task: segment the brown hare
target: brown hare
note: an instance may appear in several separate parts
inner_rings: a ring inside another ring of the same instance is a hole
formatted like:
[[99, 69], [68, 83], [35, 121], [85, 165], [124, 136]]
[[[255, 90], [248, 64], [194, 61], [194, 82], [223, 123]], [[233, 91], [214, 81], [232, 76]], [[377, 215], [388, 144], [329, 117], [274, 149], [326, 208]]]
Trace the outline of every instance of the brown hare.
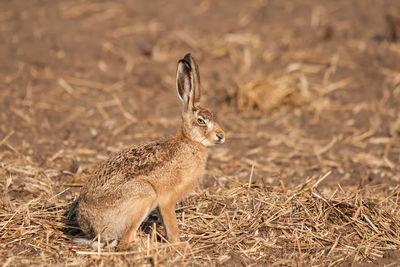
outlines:
[[217, 144], [222, 144], [225, 140], [225, 134], [216, 121], [213, 114], [200, 106], [200, 77], [198, 67], [192, 55], [188, 54], [177, 63], [176, 84], [178, 95], [183, 104], [182, 117], [182, 123], [177, 135], [171, 138], [132, 146], [118, 153], [114, 154], [108, 159], [98, 165], [82, 189], [75, 205], [77, 222], [85, 234], [92, 238], [100, 234], [102, 242], [114, 245], [119, 241], [122, 247], [128, 246], [135, 238], [137, 229], [143, 221], [154, 208], [158, 207], [161, 214], [169, 242], [180, 242], [174, 204], [194, 188], [203, 174], [207, 158], [207, 147]]

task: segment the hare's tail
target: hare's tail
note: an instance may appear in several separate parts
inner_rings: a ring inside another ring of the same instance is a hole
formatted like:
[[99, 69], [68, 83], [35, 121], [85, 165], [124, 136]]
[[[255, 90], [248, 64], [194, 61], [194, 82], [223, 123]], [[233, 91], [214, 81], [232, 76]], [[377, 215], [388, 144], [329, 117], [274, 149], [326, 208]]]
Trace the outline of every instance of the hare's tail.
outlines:
[[65, 222], [71, 224], [75, 224], [76, 222], [76, 213], [78, 204], [78, 200], [75, 200], [65, 213], [63, 215]]

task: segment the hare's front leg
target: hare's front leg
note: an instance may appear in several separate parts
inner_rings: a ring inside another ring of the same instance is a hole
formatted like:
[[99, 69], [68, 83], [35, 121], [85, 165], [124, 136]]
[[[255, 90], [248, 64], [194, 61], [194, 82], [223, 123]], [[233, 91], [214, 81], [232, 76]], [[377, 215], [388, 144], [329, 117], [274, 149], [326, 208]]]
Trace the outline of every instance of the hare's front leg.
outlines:
[[164, 200], [159, 202], [159, 208], [166, 230], [168, 239], [171, 243], [175, 243], [180, 241], [179, 235], [178, 233], [178, 229], [175, 210], [175, 201], [168, 200]]

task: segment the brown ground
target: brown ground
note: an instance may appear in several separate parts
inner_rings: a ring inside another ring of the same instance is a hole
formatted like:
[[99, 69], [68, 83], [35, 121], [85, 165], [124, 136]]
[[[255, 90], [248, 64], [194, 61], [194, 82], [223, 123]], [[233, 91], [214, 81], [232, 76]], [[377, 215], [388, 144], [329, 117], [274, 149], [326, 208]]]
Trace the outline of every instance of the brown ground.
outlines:
[[[286, 266], [305, 265], [397, 265], [400, 260], [400, 205], [400, 2], [396, 0], [218, 1], [87, 1], [13, 0], [2, 4], [0, 15], [0, 184], [2, 193], [0, 203], [0, 259], [8, 266], [38, 264], [54, 265], [165, 264], [210, 265], [273, 264]], [[61, 215], [78, 193], [86, 170], [109, 154], [130, 144], [174, 134], [179, 124], [180, 104], [174, 88], [176, 61], [190, 51], [199, 61], [203, 87], [203, 102], [216, 112], [227, 134], [227, 143], [212, 150], [203, 183], [194, 194], [180, 204], [179, 219], [182, 239], [190, 244], [191, 252], [177, 253], [164, 243], [151, 239], [151, 251], [144, 235], [144, 250], [136, 248], [130, 252], [111, 251], [98, 255], [80, 255], [92, 249], [71, 245], [71, 237], [62, 232]], [[366, 208], [376, 220], [370, 223], [365, 217], [356, 223], [372, 228], [364, 230], [352, 224], [341, 233], [342, 213], [336, 222], [311, 214], [314, 208], [324, 213], [329, 212], [324, 202], [350, 212], [349, 221]], [[312, 217], [323, 225], [302, 240], [303, 228], [291, 229], [293, 216], [277, 218], [273, 226], [263, 221], [274, 216], [274, 208], [289, 209], [297, 204], [304, 208], [302, 227], [312, 227], [305, 222]], [[207, 214], [214, 215], [239, 231], [241, 237], [223, 238], [224, 242], [213, 236], [215, 219], [208, 223]], [[203, 218], [204, 228], [188, 224], [183, 214], [192, 218]], [[238, 220], [238, 210], [245, 212], [251, 206], [256, 210]], [[326, 230], [327, 237], [312, 238]], [[274, 205], [257, 202], [260, 197]], [[216, 203], [227, 209], [226, 217]], [[313, 183], [331, 171], [319, 184]], [[239, 228], [247, 219], [250, 225]], [[254, 189], [248, 187], [250, 176]], [[325, 226], [328, 220], [336, 226]], [[313, 185], [305, 182], [311, 177]], [[304, 184], [304, 190], [295, 188]]]

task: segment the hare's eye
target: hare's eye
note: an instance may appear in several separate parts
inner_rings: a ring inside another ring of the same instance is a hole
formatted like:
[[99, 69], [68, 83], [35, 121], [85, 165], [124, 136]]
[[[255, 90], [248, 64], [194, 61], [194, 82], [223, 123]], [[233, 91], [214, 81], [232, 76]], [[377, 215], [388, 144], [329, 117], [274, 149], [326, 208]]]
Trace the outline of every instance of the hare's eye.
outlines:
[[206, 124], [204, 120], [200, 118], [198, 118], [197, 121], [199, 125], [205, 125]]

